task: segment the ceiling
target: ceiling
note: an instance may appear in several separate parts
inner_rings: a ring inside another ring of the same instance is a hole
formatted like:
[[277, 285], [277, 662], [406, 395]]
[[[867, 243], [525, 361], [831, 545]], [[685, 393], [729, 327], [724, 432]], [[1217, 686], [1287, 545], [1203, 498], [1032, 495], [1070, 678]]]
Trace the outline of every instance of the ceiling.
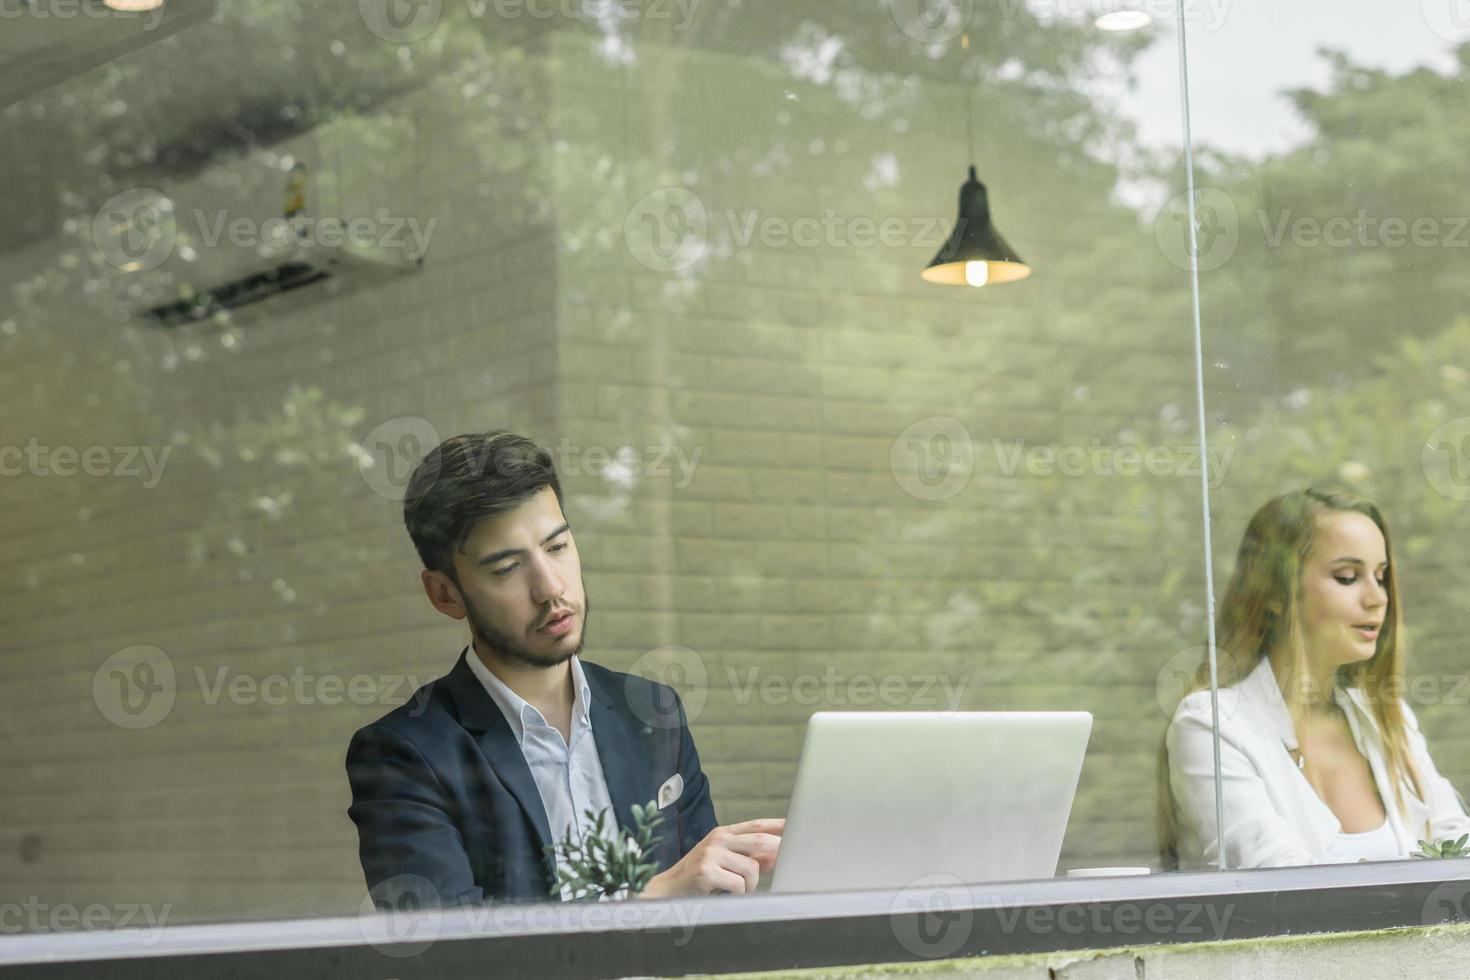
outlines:
[[21, 0], [6, 5], [4, 31], [0, 33], [0, 109], [210, 18], [217, 0], [173, 0], [155, 12], [125, 13], [107, 8], [98, 0]]

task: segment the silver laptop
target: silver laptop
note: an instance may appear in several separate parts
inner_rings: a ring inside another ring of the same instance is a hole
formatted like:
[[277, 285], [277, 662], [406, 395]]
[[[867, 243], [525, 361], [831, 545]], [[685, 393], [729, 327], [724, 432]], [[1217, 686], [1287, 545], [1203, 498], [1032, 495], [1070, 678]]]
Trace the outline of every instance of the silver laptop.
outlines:
[[1054, 877], [1093, 719], [1088, 712], [817, 712], [809, 721], [771, 890], [780, 892], [901, 888], [937, 873], [967, 883]]

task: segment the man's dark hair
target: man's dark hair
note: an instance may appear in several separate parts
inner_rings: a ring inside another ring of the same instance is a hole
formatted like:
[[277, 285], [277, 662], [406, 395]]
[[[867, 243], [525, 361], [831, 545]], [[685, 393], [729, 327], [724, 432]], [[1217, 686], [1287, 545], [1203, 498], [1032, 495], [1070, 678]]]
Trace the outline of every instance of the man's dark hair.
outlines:
[[561, 505], [562, 491], [551, 452], [524, 437], [500, 429], [483, 433], [456, 435], [433, 448], [413, 471], [408, 484], [404, 504], [404, 523], [426, 569], [443, 572], [458, 585], [452, 555], [462, 549], [476, 522], [513, 509], [549, 485]]

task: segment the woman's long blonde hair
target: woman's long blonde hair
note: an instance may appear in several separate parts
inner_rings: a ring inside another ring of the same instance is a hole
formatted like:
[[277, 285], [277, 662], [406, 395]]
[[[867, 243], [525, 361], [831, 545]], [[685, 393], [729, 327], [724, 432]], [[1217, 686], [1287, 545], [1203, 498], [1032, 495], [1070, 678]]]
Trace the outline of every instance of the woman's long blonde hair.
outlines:
[[[1283, 688], [1295, 728], [1300, 732], [1306, 719], [1306, 655], [1300, 613], [1303, 564], [1315, 540], [1322, 517], [1332, 513], [1360, 513], [1370, 518], [1383, 535], [1388, 566], [1385, 579], [1387, 606], [1374, 655], [1368, 660], [1340, 668], [1339, 675], [1346, 685], [1363, 690], [1383, 736], [1386, 764], [1400, 814], [1404, 813], [1404, 786], [1423, 799], [1422, 782], [1410, 755], [1402, 696], [1404, 648], [1401, 638], [1401, 612], [1390, 533], [1377, 505], [1352, 493], [1313, 487], [1272, 498], [1253, 515], [1241, 542], [1234, 571], [1217, 617], [1218, 678], [1221, 689], [1245, 678], [1271, 650], [1284, 649], [1288, 654], [1289, 673]], [[1178, 867], [1176, 818], [1170, 787], [1166, 745], [1159, 758], [1159, 832], [1161, 857], [1165, 868]], [[1209, 688], [1208, 662], [1201, 665], [1191, 691]]]

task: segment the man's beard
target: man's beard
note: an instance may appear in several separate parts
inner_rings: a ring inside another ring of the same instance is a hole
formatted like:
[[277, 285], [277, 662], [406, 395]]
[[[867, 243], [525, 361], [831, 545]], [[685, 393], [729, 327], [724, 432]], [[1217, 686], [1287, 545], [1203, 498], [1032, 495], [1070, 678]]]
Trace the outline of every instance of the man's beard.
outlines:
[[513, 664], [543, 669], [554, 667], [580, 654], [585, 643], [587, 626], [590, 613], [590, 600], [586, 596], [585, 583], [583, 590], [584, 601], [580, 616], [581, 630], [576, 648], [565, 652], [554, 652], [548, 655], [541, 654], [529, 649], [519, 641], [497, 629], [465, 598], [464, 603], [472, 634], [488, 651]]

